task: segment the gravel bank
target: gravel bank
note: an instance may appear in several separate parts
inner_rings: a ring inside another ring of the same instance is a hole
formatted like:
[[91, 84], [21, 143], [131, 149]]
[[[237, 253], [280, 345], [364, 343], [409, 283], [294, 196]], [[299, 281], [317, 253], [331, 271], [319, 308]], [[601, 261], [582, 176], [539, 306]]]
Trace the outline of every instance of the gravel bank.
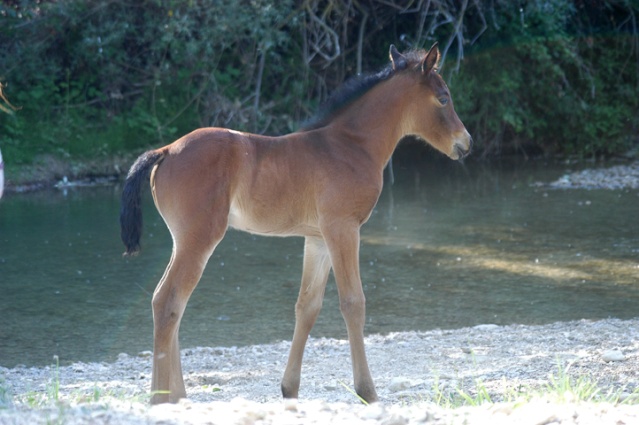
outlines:
[[[538, 398], [521, 406], [512, 401], [522, 394], [534, 393], [562, 374], [597, 382], [603, 392], [618, 391], [628, 395], [639, 389], [639, 318], [625, 321], [615, 319], [558, 323], [541, 326], [506, 326], [486, 325], [450, 331], [409, 332], [369, 336], [366, 340], [371, 368], [382, 402], [365, 407], [345, 388], [351, 386], [351, 373], [347, 340], [311, 339], [306, 350], [299, 401], [281, 401], [279, 385], [290, 343], [240, 347], [195, 348], [182, 351], [188, 399], [176, 405], [148, 407], [144, 401], [150, 385], [151, 354], [145, 351], [136, 356], [121, 354], [115, 363], [77, 363], [64, 367], [0, 369], [0, 406], [0, 424], [66, 423], [123, 424], [316, 424], [324, 423], [375, 424], [515, 423], [530, 424], [639, 423], [639, 407], [598, 403], [564, 403]], [[474, 396], [478, 390], [486, 390], [495, 404], [446, 410], [431, 403], [438, 395], [458, 397], [459, 389]], [[31, 408], [32, 403], [54, 392], [57, 374], [59, 406], [44, 403], [44, 407]]]
[[631, 189], [639, 189], [639, 161], [626, 165], [619, 165], [606, 168], [596, 169], [588, 169], [577, 172], [571, 172], [567, 173], [555, 181], [549, 184], [550, 187], [560, 189], [606, 189], [610, 190]]

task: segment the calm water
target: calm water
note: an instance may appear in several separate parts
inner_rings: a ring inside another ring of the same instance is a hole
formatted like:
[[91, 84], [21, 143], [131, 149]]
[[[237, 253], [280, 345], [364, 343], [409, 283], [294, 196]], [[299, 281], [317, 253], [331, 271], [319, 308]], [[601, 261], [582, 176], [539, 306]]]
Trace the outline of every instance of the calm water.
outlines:
[[[464, 327], [482, 323], [511, 324], [537, 324], [574, 319], [639, 316], [639, 195], [638, 191], [551, 190], [530, 186], [535, 181], [551, 182], [564, 173], [566, 167], [537, 163], [510, 165], [468, 164], [464, 167], [448, 162], [395, 170], [397, 180], [392, 188], [387, 185], [371, 218], [362, 233], [361, 266], [367, 301], [367, 333]], [[151, 294], [164, 269], [171, 251], [170, 236], [147, 195], [145, 210], [145, 229], [142, 255], [133, 259], [123, 259], [118, 226], [119, 186], [7, 196], [0, 203], [0, 366], [49, 364], [57, 354], [62, 362], [112, 360], [121, 352], [132, 354], [152, 348]], [[188, 306], [180, 331], [181, 347], [256, 344], [292, 338], [294, 307], [300, 280], [303, 240], [299, 238], [266, 238], [230, 231], [215, 253]], [[340, 313], [333, 279], [329, 280], [324, 307], [312, 336], [347, 337]]]

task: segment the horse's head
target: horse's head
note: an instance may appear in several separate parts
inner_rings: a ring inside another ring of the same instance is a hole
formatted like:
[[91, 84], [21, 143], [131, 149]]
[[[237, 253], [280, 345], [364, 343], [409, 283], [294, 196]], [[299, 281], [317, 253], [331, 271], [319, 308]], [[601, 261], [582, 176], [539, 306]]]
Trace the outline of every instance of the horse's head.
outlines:
[[402, 132], [406, 135], [414, 135], [424, 139], [435, 148], [453, 159], [462, 159], [470, 153], [472, 142], [472, 138], [455, 112], [450, 92], [445, 82], [437, 72], [437, 66], [441, 55], [436, 42], [427, 53], [421, 52], [412, 52], [406, 55], [400, 54], [393, 45], [390, 49], [390, 56], [393, 68], [398, 71], [406, 68], [402, 74], [410, 77], [412, 88], [407, 92], [404, 114], [402, 120]]

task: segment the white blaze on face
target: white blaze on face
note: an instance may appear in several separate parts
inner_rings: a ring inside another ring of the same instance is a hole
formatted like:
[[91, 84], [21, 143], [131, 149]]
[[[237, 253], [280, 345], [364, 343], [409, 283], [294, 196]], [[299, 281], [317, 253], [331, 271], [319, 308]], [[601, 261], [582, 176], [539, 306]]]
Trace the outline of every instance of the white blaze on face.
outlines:
[[2, 157], [1, 150], [0, 153], [0, 198], [2, 197], [4, 186], [4, 163]]

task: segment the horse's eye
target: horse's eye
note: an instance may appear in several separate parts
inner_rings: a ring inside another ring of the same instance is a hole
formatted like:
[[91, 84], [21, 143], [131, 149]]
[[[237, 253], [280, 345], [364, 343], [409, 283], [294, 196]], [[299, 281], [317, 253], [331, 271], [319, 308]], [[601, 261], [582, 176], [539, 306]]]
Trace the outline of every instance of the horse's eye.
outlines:
[[443, 96], [438, 99], [438, 100], [442, 106], [445, 106], [448, 102], [449, 101], [448, 97], [444, 96]]

